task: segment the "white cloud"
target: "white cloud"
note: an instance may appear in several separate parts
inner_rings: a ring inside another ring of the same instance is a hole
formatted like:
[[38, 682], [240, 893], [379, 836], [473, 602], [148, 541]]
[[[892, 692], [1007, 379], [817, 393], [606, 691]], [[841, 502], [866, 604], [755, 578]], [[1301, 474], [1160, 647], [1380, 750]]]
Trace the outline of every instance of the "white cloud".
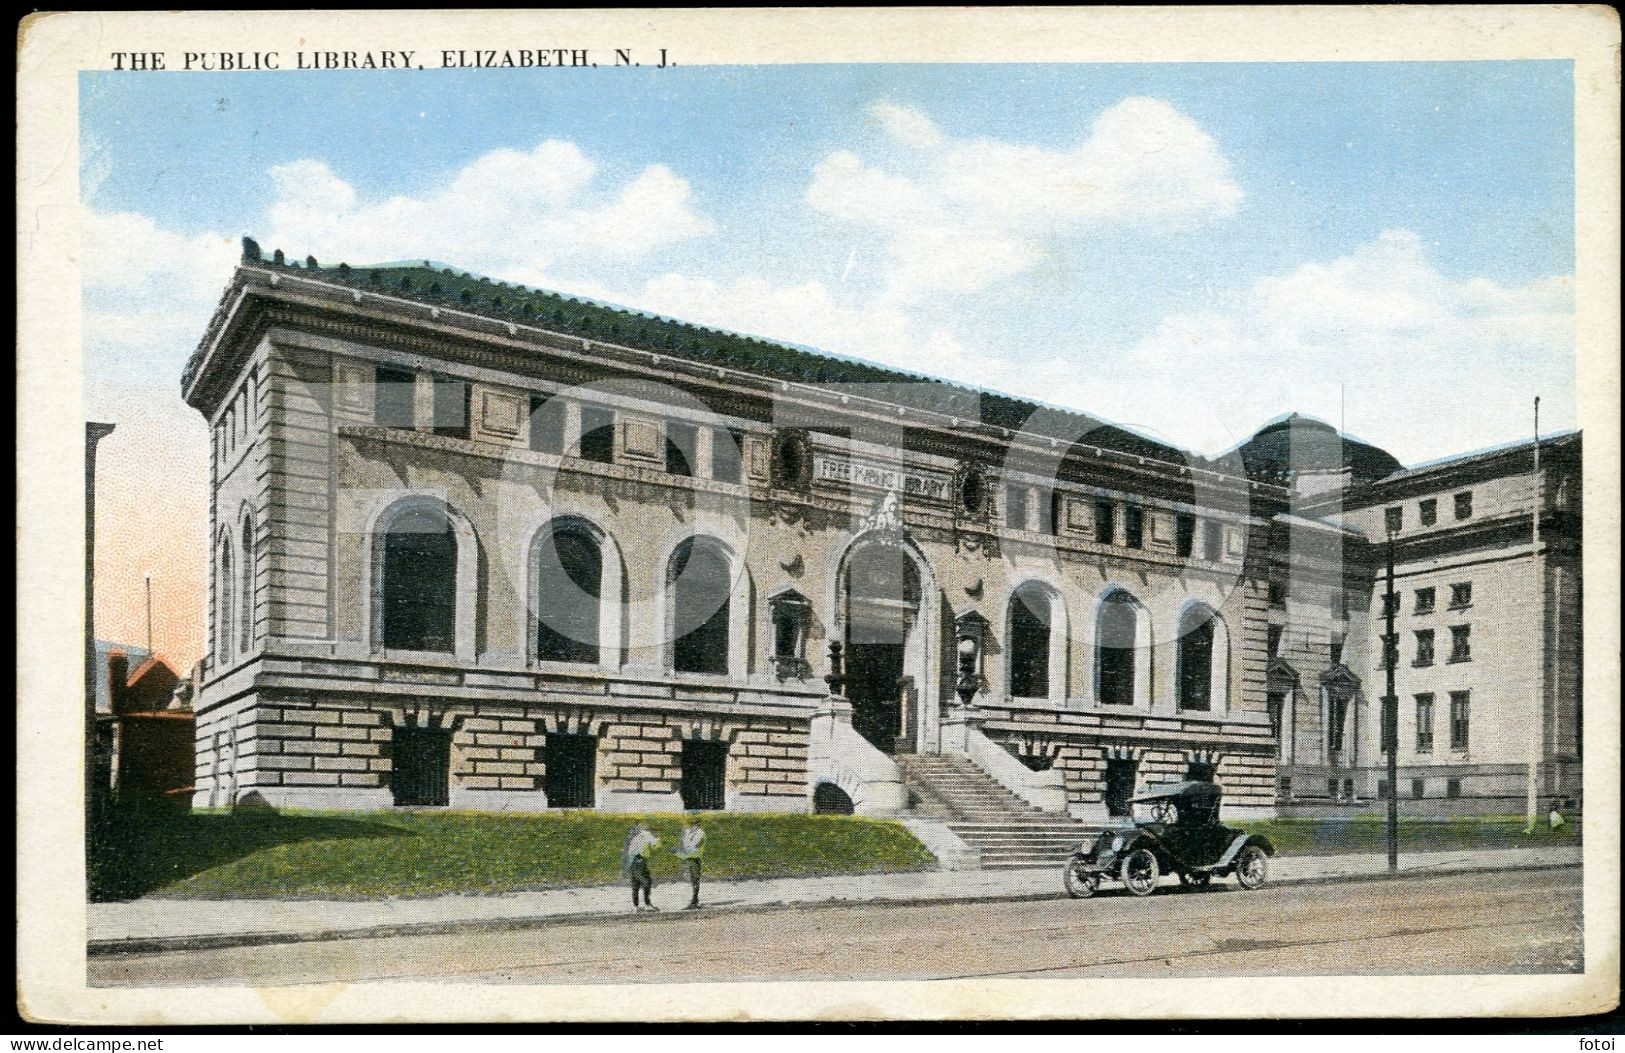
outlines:
[[943, 139], [943, 133], [929, 117], [917, 111], [885, 101], [877, 101], [868, 108], [868, 115], [874, 120], [893, 138], [906, 145], [921, 148], [929, 148], [939, 145]]
[[[930, 292], [974, 292], [1032, 268], [1063, 240], [1106, 224], [1187, 222], [1233, 213], [1243, 198], [1216, 143], [1193, 121], [1164, 101], [1140, 97], [1123, 99], [1096, 117], [1085, 137], [1071, 149], [1058, 150], [988, 138], [952, 140], [925, 114], [886, 102], [875, 102], [867, 112], [902, 148], [871, 161], [845, 150], [832, 152], [815, 166], [805, 196], [812, 207], [858, 229], [880, 233], [896, 265], [889, 277], [891, 294], [906, 300]], [[957, 266], [992, 248], [995, 258], [984, 265]], [[920, 266], [935, 256], [951, 261], [942, 266]]]
[[549, 140], [526, 152], [503, 148], [480, 156], [425, 194], [368, 201], [322, 161], [304, 159], [277, 166], [270, 170], [277, 197], [269, 209], [270, 229], [263, 243], [284, 246], [296, 254], [361, 263], [416, 258], [453, 260], [462, 266], [523, 281], [565, 262], [642, 259], [658, 247], [712, 233], [715, 224], [692, 208], [690, 185], [664, 165], [652, 164], [619, 186], [602, 184], [596, 163], [572, 143]]
[[[529, 151], [498, 149], [477, 157], [420, 197], [369, 198], [317, 159], [299, 159], [270, 168], [271, 193], [259, 239], [267, 251], [282, 246], [293, 259], [313, 254], [321, 261], [363, 263], [432, 258], [514, 281], [548, 286], [550, 266], [638, 261], [660, 246], [710, 233], [714, 224], [692, 208], [690, 185], [664, 165], [652, 164], [623, 182], [606, 183], [593, 160], [572, 143], [547, 140]], [[171, 391], [232, 273], [240, 252], [240, 233], [178, 234], [135, 212], [99, 212], [87, 207], [82, 212], [85, 341], [103, 388]], [[612, 296], [611, 291], [587, 280], [571, 280], [571, 289], [585, 295]]]
[[218, 296], [230, 274], [239, 251], [236, 239], [212, 233], [189, 236], [165, 230], [143, 215], [132, 213], [101, 213], [86, 208], [82, 211], [81, 243], [83, 250], [82, 282], [87, 291], [137, 299], [159, 305], [168, 300], [190, 301]]
[[[1347, 406], [1349, 431], [1382, 444], [1402, 460], [1413, 461], [1523, 435], [1533, 394], [1543, 394], [1554, 426], [1571, 424], [1574, 387], [1574, 304], [1571, 278], [1553, 277], [1514, 287], [1480, 277], [1454, 278], [1437, 269], [1416, 233], [1394, 229], [1330, 262], [1307, 262], [1283, 274], [1259, 278], [1228, 311], [1186, 312], [1166, 317], [1124, 358], [1124, 372], [1142, 378], [1144, 395], [1125, 392], [1128, 406], [1156, 413], [1153, 401], [1165, 402], [1164, 416], [1183, 415], [1192, 429], [1188, 442], [1213, 449], [1235, 439], [1237, 421], [1259, 422], [1278, 412], [1297, 408], [1335, 421]], [[1231, 378], [1198, 385], [1192, 377]]]

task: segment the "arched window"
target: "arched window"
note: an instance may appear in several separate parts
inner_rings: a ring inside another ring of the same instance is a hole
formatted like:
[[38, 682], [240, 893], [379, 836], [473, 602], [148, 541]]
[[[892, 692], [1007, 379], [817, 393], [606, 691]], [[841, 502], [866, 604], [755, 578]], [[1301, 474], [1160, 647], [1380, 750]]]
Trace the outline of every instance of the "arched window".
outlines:
[[536, 656], [543, 661], [598, 663], [600, 653], [600, 627], [603, 568], [602, 550], [597, 540], [585, 526], [571, 525], [548, 532], [537, 545]]
[[385, 648], [443, 652], [454, 651], [456, 613], [458, 550], [452, 524], [443, 510], [426, 507], [411, 507], [394, 517], [383, 537], [380, 600], [380, 637]]
[[216, 637], [218, 657], [222, 665], [230, 659], [234, 609], [233, 595], [234, 578], [232, 544], [229, 535], [223, 534], [220, 541], [217, 581], [220, 592], [219, 601], [219, 623]]
[[1178, 629], [1178, 646], [1176, 664], [1177, 705], [1180, 710], [1208, 711], [1214, 708], [1216, 641], [1217, 616], [1212, 609], [1201, 604], [1192, 604], [1181, 613]]
[[1017, 698], [1047, 698], [1051, 696], [1051, 650], [1053, 611], [1051, 596], [1046, 588], [1030, 583], [1020, 587], [1012, 594], [1008, 609], [1008, 665], [1010, 694]]
[[239, 630], [239, 652], [245, 654], [251, 649], [253, 634], [254, 579], [253, 522], [252, 517], [245, 517], [242, 522], [241, 553], [241, 576]]
[[667, 580], [671, 595], [673, 669], [679, 672], [726, 674], [729, 670], [732, 567], [727, 553], [717, 544], [702, 537], [682, 542], [672, 556]]
[[1138, 661], [1140, 617], [1135, 601], [1127, 592], [1118, 591], [1110, 594], [1101, 604], [1097, 615], [1096, 636], [1096, 669], [1099, 703], [1106, 705], [1133, 705], [1136, 700], [1136, 668]]

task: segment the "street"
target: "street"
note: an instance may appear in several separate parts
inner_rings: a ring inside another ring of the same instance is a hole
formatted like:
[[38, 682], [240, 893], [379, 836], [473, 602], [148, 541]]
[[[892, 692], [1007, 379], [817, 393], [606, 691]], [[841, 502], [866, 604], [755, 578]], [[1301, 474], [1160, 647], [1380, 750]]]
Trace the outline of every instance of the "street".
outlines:
[[466, 932], [92, 957], [88, 965], [91, 985], [283, 984], [346, 981], [452, 980], [525, 983], [1035, 977], [1372, 974], [1580, 971], [1582, 965], [1580, 869], [1564, 868], [1344, 883], [1284, 885], [1245, 893], [1231, 880], [1192, 894], [1166, 884], [1151, 898], [1133, 898], [1112, 884], [1093, 899], [888, 906], [822, 906], [767, 910], [664, 913], [506, 929], [478, 928]]

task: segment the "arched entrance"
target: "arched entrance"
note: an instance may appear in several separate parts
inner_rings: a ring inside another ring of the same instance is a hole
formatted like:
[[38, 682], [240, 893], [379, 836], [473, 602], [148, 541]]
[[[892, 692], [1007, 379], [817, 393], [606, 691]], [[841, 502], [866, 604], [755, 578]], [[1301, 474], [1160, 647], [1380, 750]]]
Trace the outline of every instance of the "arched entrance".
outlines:
[[929, 741], [921, 699], [929, 699], [936, 682], [932, 662], [931, 618], [923, 603], [929, 595], [922, 583], [922, 564], [903, 542], [884, 537], [858, 538], [843, 563], [840, 584], [846, 655], [846, 694], [853, 706], [853, 728], [884, 752], [915, 752]]

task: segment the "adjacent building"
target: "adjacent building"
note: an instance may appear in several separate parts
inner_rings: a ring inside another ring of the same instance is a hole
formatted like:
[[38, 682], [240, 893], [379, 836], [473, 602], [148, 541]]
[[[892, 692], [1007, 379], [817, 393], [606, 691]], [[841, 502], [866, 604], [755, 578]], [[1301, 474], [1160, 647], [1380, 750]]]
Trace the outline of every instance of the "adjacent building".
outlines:
[[[1327, 459], [1312, 453], [1300, 475], [1293, 516], [1281, 517], [1272, 583], [1270, 710], [1282, 712], [1280, 798], [1288, 813], [1310, 813], [1380, 802], [1388, 794], [1382, 706], [1391, 662], [1397, 706], [1398, 792], [1404, 810], [1417, 814], [1522, 813], [1532, 785], [1542, 814], [1553, 800], [1578, 799], [1580, 792], [1581, 644], [1580, 435], [1568, 434], [1542, 439], [1534, 440], [1403, 470], [1372, 472], [1351, 456], [1341, 468], [1342, 484], [1321, 490]], [[1292, 424], [1299, 445], [1313, 449], [1329, 428], [1299, 419]], [[1386, 567], [1392, 557], [1392, 601]], [[1393, 604], [1392, 634], [1385, 605]]]
[[[1036, 807], [1093, 821], [1124, 812], [1138, 787], [1183, 778], [1218, 779], [1235, 815], [1269, 815], [1306, 797], [1372, 796], [1372, 602], [1388, 507], [1444, 501], [1435, 535], [1418, 523], [1400, 533], [1404, 589], [1440, 588], [1435, 645], [1448, 667], [1457, 624], [1471, 626], [1476, 678], [1405, 681], [1408, 697], [1432, 692], [1442, 730], [1456, 690], [1472, 693], [1470, 753], [1439, 742], [1423, 795], [1501, 796], [1534, 741], [1522, 732], [1491, 732], [1517, 689], [1532, 716], [1531, 660], [1520, 686], [1501, 686], [1491, 642], [1530, 639], [1496, 591], [1529, 565], [1529, 532], [1516, 542], [1516, 450], [1406, 473], [1379, 451], [1310, 470], [1272, 453], [1271, 438], [1212, 462], [1090, 418], [876, 366], [419, 264], [360, 267], [291, 264], [245, 240], [244, 257], [183, 377], [184, 396], [212, 425], [209, 633], [196, 708], [196, 803], [225, 806], [252, 792], [275, 804], [317, 807], [593, 808], [901, 811], [916, 795], [909, 755], [957, 754]], [[1577, 436], [1542, 445], [1552, 502], [1539, 559], [1549, 577], [1541, 776], [1555, 789], [1577, 752], [1577, 536], [1559, 491], [1579, 463]], [[1473, 616], [1447, 614], [1457, 580], [1474, 584]], [[1459, 526], [1449, 503], [1470, 489], [1477, 509]], [[1330, 739], [1328, 704], [1347, 731]]]

